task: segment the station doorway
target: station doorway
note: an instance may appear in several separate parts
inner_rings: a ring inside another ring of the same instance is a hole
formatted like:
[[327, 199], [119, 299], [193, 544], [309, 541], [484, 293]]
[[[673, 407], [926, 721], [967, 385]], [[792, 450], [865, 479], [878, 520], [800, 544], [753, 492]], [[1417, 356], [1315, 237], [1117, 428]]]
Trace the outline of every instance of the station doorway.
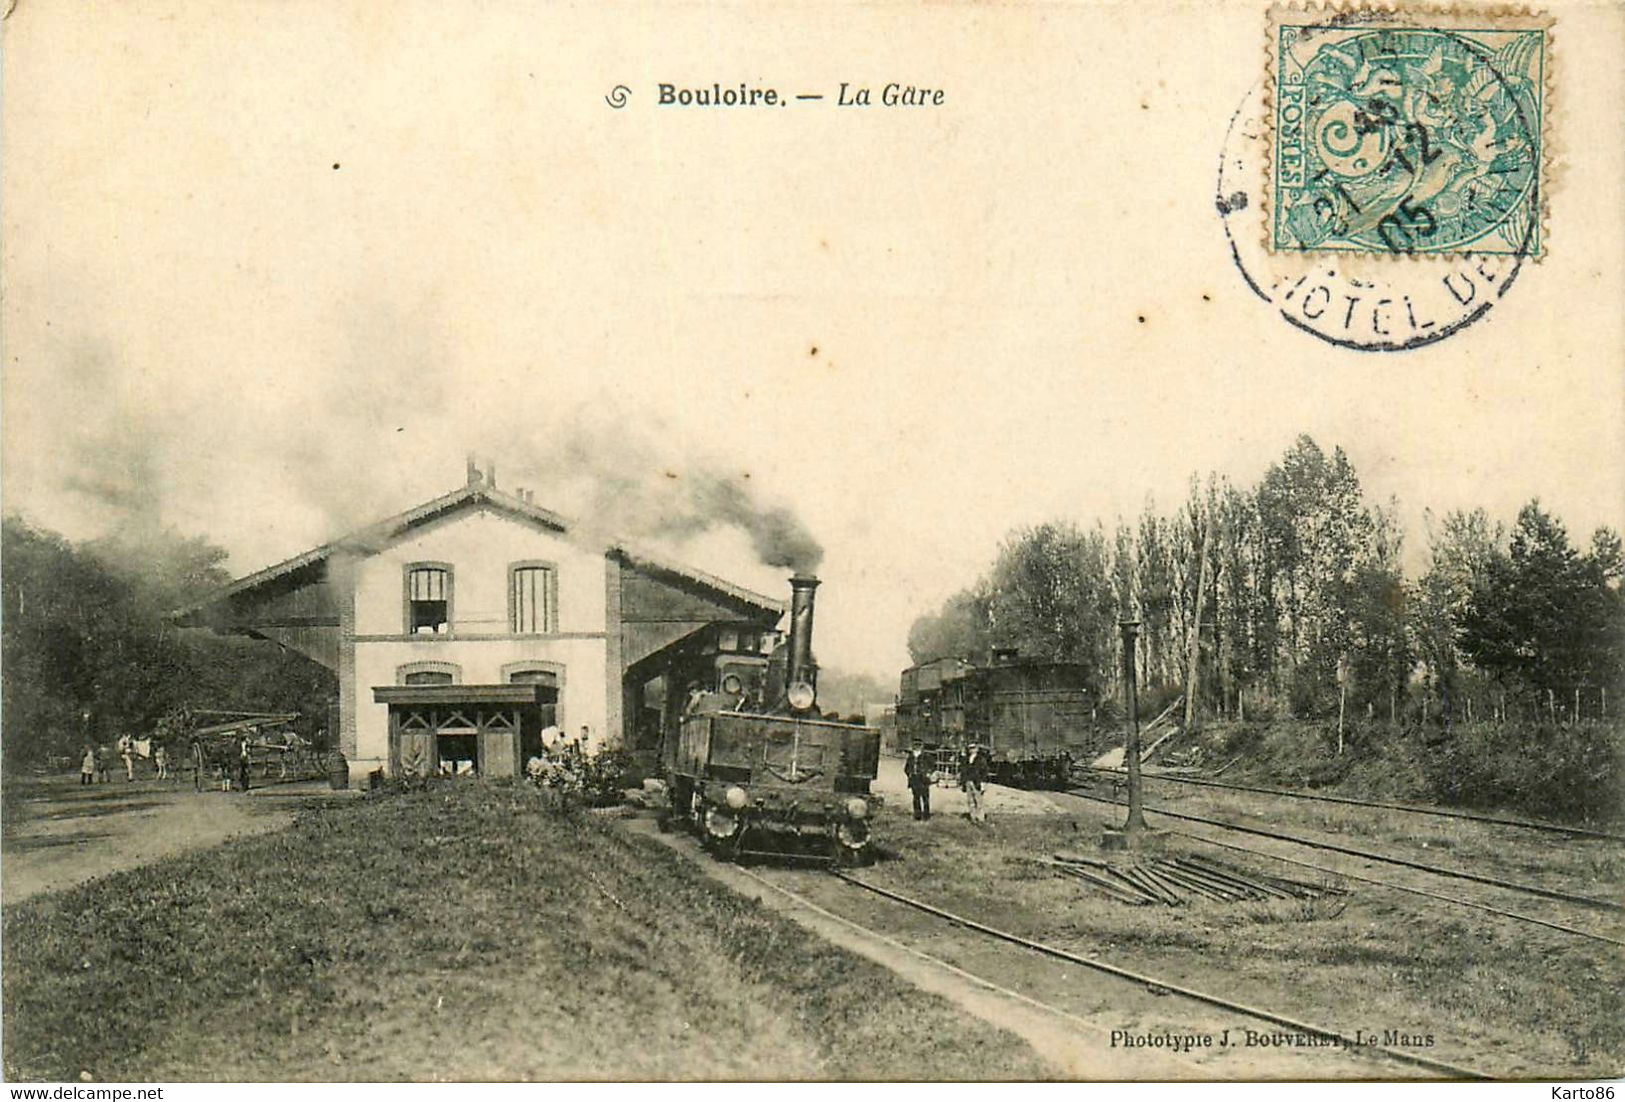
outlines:
[[475, 775], [497, 778], [519, 775], [525, 746], [531, 741], [540, 746], [541, 732], [556, 709], [557, 689], [538, 683], [515, 683], [499, 685], [433, 685], [381, 686], [374, 689], [375, 701], [389, 706], [389, 759], [392, 776]]

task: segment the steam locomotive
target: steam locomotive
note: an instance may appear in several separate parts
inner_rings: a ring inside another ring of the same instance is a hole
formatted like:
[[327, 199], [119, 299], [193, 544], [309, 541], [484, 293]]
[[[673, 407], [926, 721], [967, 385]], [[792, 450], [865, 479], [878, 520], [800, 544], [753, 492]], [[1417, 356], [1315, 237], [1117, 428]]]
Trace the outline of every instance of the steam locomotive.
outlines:
[[1028, 788], [1058, 788], [1067, 786], [1072, 762], [1096, 755], [1110, 739], [1093, 727], [1095, 701], [1087, 688], [1085, 667], [1077, 664], [1041, 661], [1021, 657], [1015, 649], [995, 648], [987, 665], [975, 665], [961, 658], [945, 658], [902, 671], [897, 710], [897, 737], [903, 746], [917, 739], [937, 754], [941, 770], [951, 772], [959, 753], [972, 742], [982, 742], [990, 751], [990, 779], [997, 783]]
[[764, 656], [763, 648], [718, 646], [701, 682], [691, 686], [680, 721], [663, 735], [661, 751], [672, 820], [688, 825], [716, 857], [735, 860], [756, 856], [827, 863], [865, 863], [872, 853], [870, 823], [881, 801], [869, 791], [878, 769], [879, 733], [868, 727], [821, 718], [817, 710], [817, 670], [811, 648], [816, 578], [798, 573], [793, 579], [788, 640]]

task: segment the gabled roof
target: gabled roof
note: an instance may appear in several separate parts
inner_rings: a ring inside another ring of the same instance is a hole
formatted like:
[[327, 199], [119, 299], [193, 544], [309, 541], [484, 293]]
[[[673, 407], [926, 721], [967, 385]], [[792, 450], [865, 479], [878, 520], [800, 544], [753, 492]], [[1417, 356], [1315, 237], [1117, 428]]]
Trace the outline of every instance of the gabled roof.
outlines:
[[[482, 482], [472, 482], [447, 494], [235, 580], [207, 598], [171, 612], [171, 617], [181, 619], [219, 602], [291, 576], [302, 569], [326, 562], [336, 552], [371, 554], [412, 529], [453, 512], [472, 507], [486, 507], [564, 534], [573, 526], [564, 517], [513, 494], [503, 492]], [[780, 614], [786, 609], [784, 603], [736, 585], [718, 577], [659, 558], [621, 541], [604, 548], [605, 554], [617, 554], [633, 564], [673, 576], [736, 601]]]
[[624, 542], [619, 542], [608, 548], [608, 553], [617, 554], [626, 562], [656, 574], [665, 574], [743, 603], [782, 615], [787, 607], [785, 603], [731, 583], [719, 577], [660, 558]]

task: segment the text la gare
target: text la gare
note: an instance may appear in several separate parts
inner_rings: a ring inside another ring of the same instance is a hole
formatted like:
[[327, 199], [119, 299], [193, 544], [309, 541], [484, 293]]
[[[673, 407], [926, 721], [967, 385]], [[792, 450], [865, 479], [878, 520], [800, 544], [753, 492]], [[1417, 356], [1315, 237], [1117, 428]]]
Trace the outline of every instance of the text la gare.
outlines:
[[[878, 103], [882, 106], [898, 107], [942, 106], [945, 101], [945, 90], [893, 83], [883, 85]], [[854, 87], [848, 82], [840, 82], [836, 106], [875, 106], [871, 88], [867, 86]]]

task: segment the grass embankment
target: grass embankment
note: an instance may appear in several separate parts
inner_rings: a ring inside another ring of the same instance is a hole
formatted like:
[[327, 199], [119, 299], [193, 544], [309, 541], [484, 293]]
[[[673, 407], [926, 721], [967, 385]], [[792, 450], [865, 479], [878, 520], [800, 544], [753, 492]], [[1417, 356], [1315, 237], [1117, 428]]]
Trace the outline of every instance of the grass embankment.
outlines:
[[111, 877], [5, 909], [4, 1054], [8, 1079], [188, 1080], [731, 1079], [1038, 1077], [1047, 1071], [1026, 1046], [729, 891], [654, 841], [629, 836], [598, 816], [551, 814], [530, 789], [468, 782], [307, 814], [288, 829]]
[[[886, 845], [903, 859], [882, 862], [869, 872], [877, 882], [983, 921], [1170, 980], [1333, 1028], [1434, 1036], [1434, 1045], [1411, 1050], [1510, 1077], [1594, 1077], [1625, 1071], [1625, 960], [1618, 947], [1356, 883], [1350, 895], [1333, 899], [1229, 904], [1199, 901], [1181, 908], [1127, 907], [1057, 874], [1034, 859], [1059, 850], [1095, 850], [1102, 824], [1121, 822], [1122, 811], [1104, 809], [1074, 816], [996, 816], [990, 829], [941, 815], [924, 824], [893, 816], [886, 824]], [[1314, 880], [1318, 874], [1190, 843], [1192, 852], [1243, 868]], [[1537, 901], [1513, 906], [1540, 913]], [[1548, 849], [1543, 841], [1514, 843]], [[1593, 920], [1617, 933], [1619, 925]]]
[[[1225, 767], [1222, 779], [1236, 782], [1330, 790], [1354, 797], [1393, 799], [1502, 812], [1577, 823], [1625, 824], [1625, 724], [1617, 720], [1566, 725], [1517, 722], [1456, 724], [1448, 732], [1436, 726], [1399, 727], [1363, 720], [1348, 724], [1340, 752], [1334, 723], [1295, 721], [1206, 724], [1195, 737], [1209, 768]], [[1187, 750], [1192, 741], [1176, 738], [1168, 749]]]

